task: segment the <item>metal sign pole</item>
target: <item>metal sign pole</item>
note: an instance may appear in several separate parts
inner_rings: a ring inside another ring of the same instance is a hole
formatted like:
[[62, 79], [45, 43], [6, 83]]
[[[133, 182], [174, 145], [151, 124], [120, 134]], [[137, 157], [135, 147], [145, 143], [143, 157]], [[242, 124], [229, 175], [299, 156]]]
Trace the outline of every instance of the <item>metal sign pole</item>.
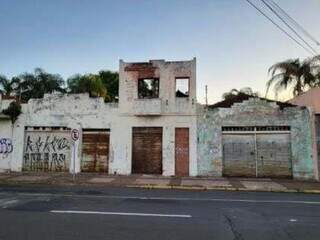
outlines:
[[73, 172], [72, 170], [73, 174], [73, 181], [75, 181], [76, 173], [75, 165], [76, 163], [76, 142], [79, 138], [79, 131], [76, 129], [72, 129], [71, 133], [71, 137], [73, 142]]
[[76, 155], [75, 147], [76, 145], [74, 140], [73, 142], [73, 181], [75, 181], [76, 174], [75, 171], [75, 159], [76, 161], [75, 153]]

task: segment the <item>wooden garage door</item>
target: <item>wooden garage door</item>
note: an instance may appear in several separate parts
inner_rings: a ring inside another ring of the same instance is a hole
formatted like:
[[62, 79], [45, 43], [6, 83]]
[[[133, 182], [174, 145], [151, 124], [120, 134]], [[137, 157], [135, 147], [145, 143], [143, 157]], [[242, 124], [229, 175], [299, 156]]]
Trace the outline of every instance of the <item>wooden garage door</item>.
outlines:
[[132, 173], [155, 174], [162, 174], [162, 127], [133, 127], [132, 132]]
[[223, 176], [237, 176], [252, 177], [256, 176], [255, 148], [255, 142], [254, 135], [238, 134], [223, 134]]
[[93, 130], [83, 130], [82, 145], [81, 171], [86, 172], [108, 172], [109, 147], [109, 130], [97, 130], [91, 129]]
[[178, 176], [189, 176], [189, 128], [176, 128], [175, 131], [175, 175]]

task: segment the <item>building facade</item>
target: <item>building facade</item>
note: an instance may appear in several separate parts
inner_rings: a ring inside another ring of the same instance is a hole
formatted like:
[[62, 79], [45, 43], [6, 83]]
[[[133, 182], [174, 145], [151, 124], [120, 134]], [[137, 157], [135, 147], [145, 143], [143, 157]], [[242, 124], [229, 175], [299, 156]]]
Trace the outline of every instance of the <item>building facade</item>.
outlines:
[[[102, 172], [106, 174], [155, 174], [167, 176], [208, 176], [283, 177], [313, 180], [318, 178], [318, 165], [313, 155], [313, 144], [311, 120], [312, 116], [308, 108], [285, 104], [252, 97], [233, 102], [228, 106], [212, 106], [208, 107], [198, 104], [196, 98], [196, 58], [189, 61], [176, 61], [154, 60], [147, 62], [133, 63], [120, 60], [119, 69], [119, 103], [105, 103], [102, 98], [90, 98], [88, 94], [47, 94], [41, 99], [30, 99], [27, 104], [22, 104], [22, 113], [14, 123], [5, 115], [0, 115], [0, 171], [24, 171], [49, 172], [53, 171], [76, 172]], [[12, 100], [1, 100], [1, 109], [5, 109]], [[72, 139], [76, 134], [78, 139]]]
[[207, 175], [241, 177], [268, 177], [283, 178], [306, 179], [318, 179], [317, 162], [313, 153], [312, 122], [312, 115], [308, 108], [257, 98], [244, 97], [246, 98], [233, 103], [228, 106], [218, 106], [223, 104], [217, 104], [205, 109], [199, 110], [198, 125], [198, 175]]
[[[119, 103], [104, 103], [103, 98], [89, 98], [88, 94], [46, 94], [43, 99], [32, 99], [26, 104], [22, 104], [22, 113], [12, 128], [11, 136], [4, 132], [2, 136], [9, 136], [14, 147], [7, 157], [7, 165], [3, 164], [2, 170], [19, 171], [59, 171], [82, 172], [104, 172], [110, 174], [153, 174], [191, 176], [197, 175], [197, 159], [196, 140], [196, 59], [190, 61], [170, 62], [159, 60], [141, 63], [128, 63], [120, 61]], [[72, 128], [79, 132], [79, 140], [72, 142], [71, 135]], [[10, 128], [2, 124], [4, 129]], [[10, 125], [10, 120], [5, 121]]]

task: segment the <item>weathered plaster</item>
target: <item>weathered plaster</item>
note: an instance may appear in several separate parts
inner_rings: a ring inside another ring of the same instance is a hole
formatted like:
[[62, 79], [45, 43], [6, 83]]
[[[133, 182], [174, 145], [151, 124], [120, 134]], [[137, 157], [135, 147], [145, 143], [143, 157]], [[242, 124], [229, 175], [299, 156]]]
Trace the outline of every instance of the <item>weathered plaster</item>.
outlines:
[[[175, 173], [174, 155], [175, 151], [174, 145], [175, 127], [188, 127], [190, 131], [190, 162], [189, 171], [192, 176], [197, 175], [197, 157], [196, 144], [191, 144], [196, 142], [196, 60], [177, 62], [167, 62], [163, 60], [157, 60], [142, 64], [147, 66], [147, 71], [137, 72], [137, 68], [131, 68], [129, 72], [124, 70], [133, 64], [120, 61], [120, 77], [119, 104], [105, 103], [102, 98], [89, 98], [88, 94], [46, 94], [43, 99], [32, 99], [22, 106], [22, 113], [14, 126], [12, 135], [14, 147], [10, 169], [14, 171], [21, 171], [23, 163], [23, 151], [25, 131], [25, 127], [65, 127], [71, 129], [78, 129], [80, 133], [80, 138], [70, 150], [72, 158], [70, 162], [70, 172], [73, 172], [73, 147], [75, 147], [75, 171], [80, 172], [82, 145], [82, 129], [95, 128], [110, 129], [109, 174], [131, 174], [132, 134], [132, 128], [137, 126], [150, 127], [156, 126], [163, 128], [163, 175], [169, 176]], [[160, 79], [159, 97], [155, 107], [152, 100], [146, 102], [141, 106], [147, 113], [139, 114], [135, 110], [134, 105], [137, 100], [137, 81], [139, 77], [147, 77], [155, 73]], [[190, 93], [188, 99], [176, 99], [175, 94], [175, 77], [190, 77]], [[154, 112], [153, 107], [157, 108], [158, 113], [155, 117], [150, 113]], [[139, 67], [141, 63], [135, 65]]]
[[199, 108], [198, 119], [198, 175], [222, 176], [222, 126], [291, 126], [291, 141], [293, 172], [293, 177], [297, 179], [318, 179], [317, 164], [313, 157], [312, 140], [312, 121], [310, 112], [307, 108], [295, 107], [289, 107], [281, 110], [276, 103], [263, 101], [257, 98], [253, 98], [241, 103], [236, 103], [230, 108], [220, 108], [209, 110], [203, 108]]

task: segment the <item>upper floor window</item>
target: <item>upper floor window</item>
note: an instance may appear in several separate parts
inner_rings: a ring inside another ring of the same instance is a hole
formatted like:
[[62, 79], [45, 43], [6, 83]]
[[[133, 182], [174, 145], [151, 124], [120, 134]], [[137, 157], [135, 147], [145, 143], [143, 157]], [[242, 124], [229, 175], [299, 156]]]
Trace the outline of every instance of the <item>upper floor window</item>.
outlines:
[[156, 79], [151, 78], [147, 79], [139, 79], [138, 82], [138, 97], [139, 99], [150, 98], [158, 98], [159, 96], [159, 79]]
[[176, 78], [176, 97], [189, 97], [189, 78]]

